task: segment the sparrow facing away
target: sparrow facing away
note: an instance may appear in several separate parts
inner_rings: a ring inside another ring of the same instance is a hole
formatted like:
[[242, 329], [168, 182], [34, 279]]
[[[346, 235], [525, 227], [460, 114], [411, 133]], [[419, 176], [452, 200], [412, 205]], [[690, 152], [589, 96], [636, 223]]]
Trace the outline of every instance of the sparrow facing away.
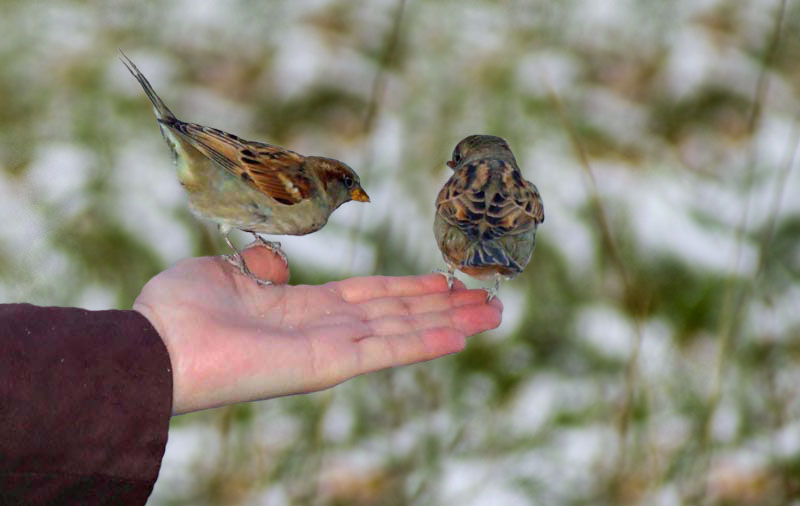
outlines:
[[262, 285], [272, 284], [252, 274], [240, 253], [231, 242], [228, 236], [233, 228], [251, 233], [256, 239], [286, 260], [279, 243], [267, 242], [257, 234], [303, 235], [317, 231], [325, 225], [332, 212], [342, 204], [351, 200], [369, 202], [369, 197], [360, 185], [359, 177], [349, 166], [335, 159], [313, 156], [305, 156], [278, 146], [246, 140], [221, 130], [179, 120], [166, 106], [134, 63], [120, 50], [122, 62], [140, 84], [153, 105], [160, 129], [173, 154], [180, 183], [188, 193], [190, 209], [197, 216], [216, 223], [228, 244], [234, 251], [233, 258], [227, 257], [244, 275]]
[[509, 279], [521, 273], [530, 260], [535, 244], [535, 236], [538, 225], [544, 221], [543, 203], [538, 190], [534, 184], [524, 179], [507, 142], [499, 137], [487, 135], [473, 135], [465, 138], [456, 145], [451, 160], [446, 163], [455, 171], [437, 196], [434, 234], [447, 267], [446, 275], [448, 286], [452, 287], [455, 269], [482, 280], [494, 278], [494, 287], [487, 290], [489, 301], [496, 296], [501, 277]]

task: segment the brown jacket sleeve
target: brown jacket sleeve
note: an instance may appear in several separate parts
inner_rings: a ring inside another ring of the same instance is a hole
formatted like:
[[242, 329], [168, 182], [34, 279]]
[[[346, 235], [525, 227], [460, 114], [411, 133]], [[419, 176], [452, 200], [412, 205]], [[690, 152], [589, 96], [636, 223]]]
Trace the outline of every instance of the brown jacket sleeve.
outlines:
[[172, 397], [172, 376], [169, 358], [163, 342], [145, 317], [134, 311], [88, 311], [74, 308], [38, 307], [26, 304], [0, 304], [0, 504], [145, 504], [157, 477], [166, 444]]

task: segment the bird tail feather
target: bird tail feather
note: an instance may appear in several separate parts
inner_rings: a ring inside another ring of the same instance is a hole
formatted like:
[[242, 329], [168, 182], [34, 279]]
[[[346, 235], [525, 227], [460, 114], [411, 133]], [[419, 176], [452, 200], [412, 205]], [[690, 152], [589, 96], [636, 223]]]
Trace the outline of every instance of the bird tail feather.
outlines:
[[520, 272], [522, 269], [518, 262], [511, 258], [502, 246], [496, 241], [480, 241], [475, 243], [469, 247], [466, 260], [464, 265], [474, 267], [480, 267], [492, 265], [501, 266], [511, 271]]
[[136, 66], [121, 49], [119, 51], [121, 55], [120, 59], [129, 71], [135, 77], [142, 87], [147, 96], [153, 104], [157, 118], [161, 120], [167, 120], [167, 122], [177, 119], [156, 93], [146, 78]]

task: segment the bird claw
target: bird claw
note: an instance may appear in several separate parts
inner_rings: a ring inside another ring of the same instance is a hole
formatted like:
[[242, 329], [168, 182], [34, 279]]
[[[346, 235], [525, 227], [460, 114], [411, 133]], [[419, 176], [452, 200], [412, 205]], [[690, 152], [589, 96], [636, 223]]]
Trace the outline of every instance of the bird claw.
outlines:
[[251, 233], [255, 239], [255, 241], [272, 252], [279, 256], [279, 257], [284, 263], [284, 264], [288, 265], [288, 259], [286, 255], [281, 248], [281, 243], [276, 241], [269, 241], [265, 239], [259, 235], [253, 232]]
[[239, 272], [246, 277], [254, 281], [258, 286], [269, 286], [274, 284], [272, 281], [259, 278], [253, 274], [247, 266], [243, 258], [239, 252], [228, 255], [223, 255], [223, 256], [227, 262], [238, 268]]
[[447, 282], [448, 290], [452, 290], [454, 285], [455, 279], [454, 274], [452, 270], [434, 269], [433, 272], [434, 273], [440, 274], [444, 276]]
[[498, 295], [501, 278], [498, 274], [495, 278], [493, 287], [484, 289], [487, 293], [486, 303], [490, 303], [496, 296]]
[[[225, 235], [225, 240], [229, 247], [232, 249], [234, 253], [230, 255], [224, 255], [224, 258], [230, 263], [238, 268], [241, 274], [255, 282], [259, 286], [269, 286], [274, 284], [272, 281], [259, 278], [253, 274], [247, 266], [245, 261], [241, 253], [232, 243], [227, 235]], [[281, 256], [285, 259], [281, 251]]]

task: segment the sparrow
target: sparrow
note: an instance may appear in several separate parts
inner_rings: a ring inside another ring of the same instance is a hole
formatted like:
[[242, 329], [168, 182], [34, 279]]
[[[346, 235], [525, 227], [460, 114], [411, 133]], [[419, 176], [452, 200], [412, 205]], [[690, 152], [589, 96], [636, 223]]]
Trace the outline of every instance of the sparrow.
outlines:
[[453, 150], [452, 159], [446, 163], [454, 172], [437, 196], [434, 224], [434, 235], [447, 267], [447, 271], [440, 271], [447, 279], [448, 287], [452, 288], [455, 269], [482, 280], [494, 278], [494, 287], [487, 290], [487, 300], [493, 299], [498, 291], [501, 278], [511, 279], [522, 272], [530, 260], [534, 249], [537, 228], [544, 220], [543, 202], [536, 185], [524, 179], [508, 143], [502, 138], [489, 135], [471, 135], [460, 141]]
[[268, 242], [257, 234], [304, 235], [321, 229], [335, 209], [349, 201], [370, 202], [369, 197], [360, 184], [359, 176], [348, 165], [335, 159], [316, 156], [305, 156], [279, 146], [247, 140], [221, 130], [179, 120], [164, 103], [134, 63], [120, 50], [122, 62], [140, 84], [153, 106], [161, 132], [173, 155], [179, 181], [188, 194], [189, 206], [194, 215], [217, 224], [233, 254], [228, 260], [239, 268], [240, 272], [260, 285], [270, 285], [269, 281], [257, 278], [247, 266], [239, 250], [231, 243], [229, 235], [234, 228], [249, 232], [260, 242], [286, 260], [279, 243]]

